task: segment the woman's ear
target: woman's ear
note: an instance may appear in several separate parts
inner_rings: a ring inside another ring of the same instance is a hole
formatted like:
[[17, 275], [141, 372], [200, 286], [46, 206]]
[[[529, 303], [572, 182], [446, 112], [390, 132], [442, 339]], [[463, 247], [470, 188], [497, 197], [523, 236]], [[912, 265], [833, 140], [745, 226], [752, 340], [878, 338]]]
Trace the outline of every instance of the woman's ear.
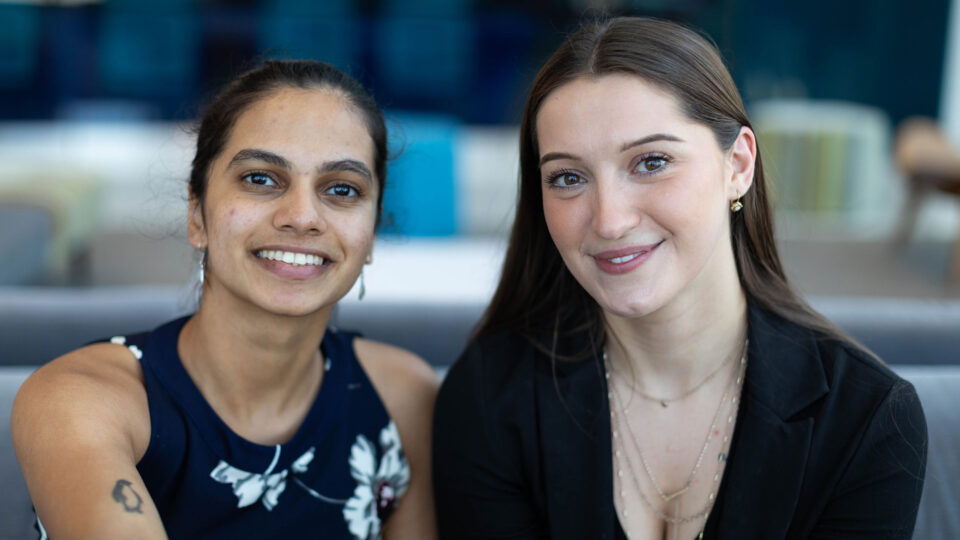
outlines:
[[756, 138], [754, 133], [748, 126], [742, 126], [740, 132], [728, 153], [728, 164], [730, 173], [728, 177], [727, 188], [727, 198], [732, 201], [744, 196], [752, 185], [754, 174], [757, 151]]
[[188, 211], [188, 241], [197, 249], [204, 250], [207, 246], [207, 239], [203, 214], [202, 204], [199, 199], [195, 197], [191, 197], [189, 202]]

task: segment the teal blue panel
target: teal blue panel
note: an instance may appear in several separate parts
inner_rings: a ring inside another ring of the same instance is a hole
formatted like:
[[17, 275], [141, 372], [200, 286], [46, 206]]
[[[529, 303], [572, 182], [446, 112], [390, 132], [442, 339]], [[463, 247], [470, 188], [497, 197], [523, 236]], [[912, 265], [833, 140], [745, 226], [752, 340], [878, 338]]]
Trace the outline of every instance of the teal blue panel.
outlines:
[[191, 88], [195, 82], [197, 61], [200, 55], [197, 20], [191, 13], [168, 13], [108, 11], [103, 15], [99, 53], [99, 67], [101, 82], [104, 88], [110, 91], [152, 96], [178, 95]]
[[457, 233], [456, 192], [454, 173], [454, 149], [459, 127], [458, 121], [451, 117], [408, 113], [387, 114], [391, 156], [400, 151], [399, 157], [388, 164], [388, 184], [384, 196], [384, 218], [388, 225], [383, 232], [389, 234], [394, 233], [405, 236], [449, 236]]
[[199, 2], [196, 0], [107, 0], [104, 5], [109, 9], [116, 8], [138, 10], [144, 10], [154, 12], [175, 9], [187, 9], [192, 8]]
[[388, 18], [380, 22], [375, 49], [377, 69], [382, 78], [382, 84], [390, 89], [396, 95], [420, 98], [459, 98], [473, 81], [475, 62], [474, 22], [466, 18]]
[[259, 46], [261, 50], [271, 57], [312, 59], [327, 62], [349, 73], [358, 67], [360, 50], [360, 24], [352, 19], [333, 17], [297, 17], [285, 15], [265, 17], [260, 24]]
[[263, 14], [271, 16], [328, 17], [344, 18], [355, 16], [358, 12], [358, 3], [354, 0], [325, 0], [321, 1], [311, 0], [262, 0], [260, 4]]
[[39, 51], [39, 8], [31, 6], [9, 5], [0, 5], [0, 20], [3, 24], [3, 30], [0, 34], [0, 88], [12, 88], [28, 86], [36, 71]]
[[474, 5], [473, 0], [392, 0], [381, 3], [381, 14], [390, 15], [415, 16], [419, 17], [448, 16], [468, 16], [472, 13]]

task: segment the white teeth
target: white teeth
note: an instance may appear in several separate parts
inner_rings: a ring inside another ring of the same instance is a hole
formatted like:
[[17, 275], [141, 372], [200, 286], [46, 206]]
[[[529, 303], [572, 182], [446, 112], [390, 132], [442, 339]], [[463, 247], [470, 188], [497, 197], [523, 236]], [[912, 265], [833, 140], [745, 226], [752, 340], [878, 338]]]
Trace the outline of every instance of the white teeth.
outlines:
[[288, 252], [276, 250], [261, 250], [256, 253], [257, 258], [262, 258], [279, 261], [295, 266], [313, 265], [318, 266], [323, 264], [324, 259], [316, 255], [311, 254]]
[[608, 259], [611, 262], [617, 264], [621, 264], [632, 260], [646, 252], [645, 251], [625, 256]]

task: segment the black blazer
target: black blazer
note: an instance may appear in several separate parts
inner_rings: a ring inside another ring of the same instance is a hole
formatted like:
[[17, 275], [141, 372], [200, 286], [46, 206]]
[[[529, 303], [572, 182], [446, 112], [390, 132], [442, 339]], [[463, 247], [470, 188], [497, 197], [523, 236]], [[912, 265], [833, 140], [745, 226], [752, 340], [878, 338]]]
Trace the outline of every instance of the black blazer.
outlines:
[[[715, 505], [706, 523], [705, 539], [910, 538], [918, 508], [926, 459], [926, 424], [914, 387], [865, 353], [750, 306], [748, 368], [729, 458]], [[436, 403], [433, 458], [436, 505], [441, 538], [612, 539], [624, 537], [614, 509], [609, 408], [600, 362], [552, 362], [523, 338], [510, 333], [496, 333], [473, 342], [447, 374]]]

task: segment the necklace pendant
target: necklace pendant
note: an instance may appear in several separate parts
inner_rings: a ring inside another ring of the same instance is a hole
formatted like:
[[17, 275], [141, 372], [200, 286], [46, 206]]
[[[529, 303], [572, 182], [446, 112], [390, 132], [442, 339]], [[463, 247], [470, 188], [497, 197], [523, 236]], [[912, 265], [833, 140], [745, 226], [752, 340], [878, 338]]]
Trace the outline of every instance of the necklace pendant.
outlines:
[[663, 409], [668, 407], [668, 402], [665, 400], [660, 400], [659, 404], [660, 403]]

